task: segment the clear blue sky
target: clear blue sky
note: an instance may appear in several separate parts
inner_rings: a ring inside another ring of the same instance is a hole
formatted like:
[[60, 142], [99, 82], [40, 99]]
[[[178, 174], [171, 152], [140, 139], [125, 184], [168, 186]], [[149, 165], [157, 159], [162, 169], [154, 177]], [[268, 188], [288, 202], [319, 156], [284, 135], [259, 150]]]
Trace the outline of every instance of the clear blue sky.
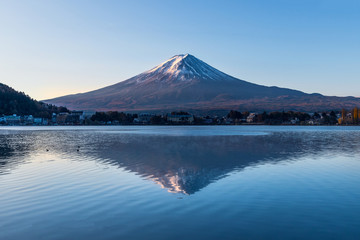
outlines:
[[88, 1], [65, 0], [51, 1], [35, 1], [0, 0], [0, 81], [26, 93], [39, 100], [68, 94], [88, 91], [119, 82], [151, 68], [176, 54], [190, 53], [222, 71], [239, 78], [259, 84], [292, 88], [308, 92], [319, 92], [326, 95], [352, 96], [360, 96], [360, 1], [354, 0], [298, 0], [198, 1], [191, 0], [175, 1]]

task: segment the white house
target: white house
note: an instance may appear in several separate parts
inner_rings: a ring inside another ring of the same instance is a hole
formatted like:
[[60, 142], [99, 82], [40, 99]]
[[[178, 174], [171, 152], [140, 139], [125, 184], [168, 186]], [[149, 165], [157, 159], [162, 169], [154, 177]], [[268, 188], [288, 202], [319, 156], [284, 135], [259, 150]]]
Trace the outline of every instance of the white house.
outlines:
[[251, 123], [253, 123], [255, 119], [256, 115], [255, 113], [250, 113], [246, 120], [246, 122]]

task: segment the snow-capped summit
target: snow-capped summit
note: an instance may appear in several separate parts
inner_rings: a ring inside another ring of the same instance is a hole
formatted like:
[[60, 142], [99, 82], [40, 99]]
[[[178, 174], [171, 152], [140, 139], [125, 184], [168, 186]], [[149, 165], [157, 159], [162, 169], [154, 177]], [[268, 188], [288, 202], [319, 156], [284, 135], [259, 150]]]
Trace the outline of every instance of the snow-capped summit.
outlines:
[[148, 79], [155, 75], [159, 76], [162, 75], [167, 79], [182, 81], [188, 81], [196, 79], [211, 80], [216, 81], [229, 79], [227, 78], [231, 77], [214, 68], [197, 58], [192, 55], [188, 54], [180, 54], [176, 55], [150, 70], [143, 73], [144, 77], [141, 77], [141, 81], [142, 80]]
[[351, 108], [360, 104], [360, 98], [348, 98], [326, 97], [319, 94], [307, 94], [299, 91], [283, 88], [263, 86], [244, 81], [226, 74], [218, 70], [199, 59], [189, 54], [181, 54], [174, 56], [157, 66], [129, 79], [110, 86], [93, 91], [79, 94], [70, 95], [44, 101], [44, 102], [66, 107], [73, 109], [103, 111], [147, 112], [154, 111], [161, 111], [166, 112], [180, 110], [196, 112], [227, 112], [231, 110], [270, 111], [295, 110], [300, 111], [313, 111], [332, 110], [344, 108]]

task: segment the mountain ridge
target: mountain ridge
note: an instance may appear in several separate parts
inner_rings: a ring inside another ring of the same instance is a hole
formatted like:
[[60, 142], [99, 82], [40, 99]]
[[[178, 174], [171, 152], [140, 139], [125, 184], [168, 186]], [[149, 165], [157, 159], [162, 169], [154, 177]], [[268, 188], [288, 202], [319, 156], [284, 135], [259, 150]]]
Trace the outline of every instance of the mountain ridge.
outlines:
[[32, 115], [36, 117], [45, 117], [50, 118], [52, 113], [57, 113], [61, 112], [68, 111], [66, 108], [40, 102], [33, 99], [24, 93], [17, 91], [11, 87], [4, 84], [0, 83], [0, 115], [11, 115], [15, 114], [20, 115]]
[[43, 102], [66, 106], [71, 109], [76, 109], [102, 111], [120, 111], [135, 112], [144, 111], [155, 112], [179, 110], [183, 110], [199, 112], [220, 111], [230, 110], [271, 111], [288, 110], [305, 111], [338, 110], [342, 108], [350, 108], [360, 104], [360, 99], [352, 97], [329, 97], [317, 93], [308, 94], [301, 91], [273, 86], [269, 87], [248, 82], [229, 75], [213, 67], [190, 54], [178, 54], [151, 69], [126, 80], [109, 86], [88, 92], [45, 100]]

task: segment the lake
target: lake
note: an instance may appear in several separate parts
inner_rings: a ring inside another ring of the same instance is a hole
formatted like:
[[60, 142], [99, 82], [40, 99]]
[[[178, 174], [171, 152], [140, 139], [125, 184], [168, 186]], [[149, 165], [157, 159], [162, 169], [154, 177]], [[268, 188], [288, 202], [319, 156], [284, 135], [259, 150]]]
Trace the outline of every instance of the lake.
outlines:
[[0, 239], [219, 239], [360, 239], [360, 127], [238, 126], [102, 126], [98, 127], [0, 127]]

